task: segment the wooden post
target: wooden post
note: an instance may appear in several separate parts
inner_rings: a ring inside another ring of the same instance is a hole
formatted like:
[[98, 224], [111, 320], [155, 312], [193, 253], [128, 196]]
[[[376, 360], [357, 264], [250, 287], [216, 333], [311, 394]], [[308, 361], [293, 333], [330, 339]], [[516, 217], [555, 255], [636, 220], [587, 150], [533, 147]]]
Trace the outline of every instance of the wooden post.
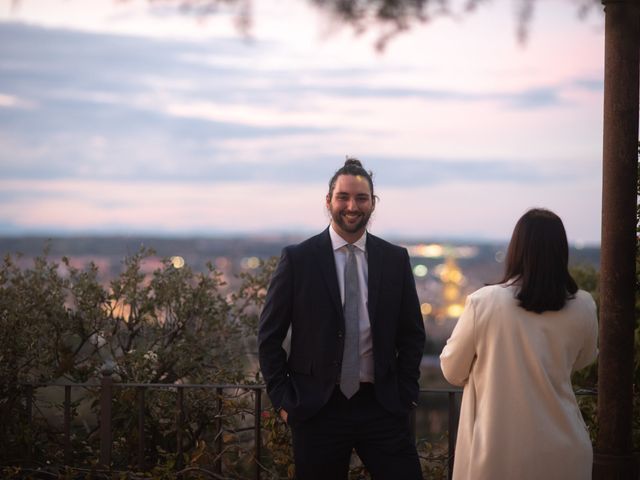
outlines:
[[602, 0], [605, 7], [605, 67], [604, 92], [603, 183], [600, 307], [598, 386], [598, 433], [594, 458], [594, 479], [637, 480], [632, 452], [632, 407], [636, 234], [636, 202], [639, 81], [640, 10], [638, 0]]

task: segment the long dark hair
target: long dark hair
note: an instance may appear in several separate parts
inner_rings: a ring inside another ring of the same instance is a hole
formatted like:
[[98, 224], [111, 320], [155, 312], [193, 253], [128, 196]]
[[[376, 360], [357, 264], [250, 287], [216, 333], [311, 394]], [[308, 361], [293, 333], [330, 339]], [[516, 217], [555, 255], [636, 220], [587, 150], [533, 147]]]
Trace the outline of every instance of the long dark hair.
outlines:
[[535, 208], [528, 211], [518, 220], [513, 232], [506, 257], [505, 274], [500, 283], [517, 285], [516, 297], [520, 302], [520, 306], [526, 310], [538, 313], [561, 310], [567, 300], [573, 297], [577, 290], [577, 284], [568, 271], [568, 244], [565, 229], [561, 219], [554, 213], [546, 209]]

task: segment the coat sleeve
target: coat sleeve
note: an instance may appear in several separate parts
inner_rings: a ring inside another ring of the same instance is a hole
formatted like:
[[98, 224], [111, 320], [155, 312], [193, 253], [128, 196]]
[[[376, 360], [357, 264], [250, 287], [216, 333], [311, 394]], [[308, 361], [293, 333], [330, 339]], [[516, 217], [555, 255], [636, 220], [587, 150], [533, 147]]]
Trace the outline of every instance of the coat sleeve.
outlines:
[[466, 304], [464, 310], [457, 323], [440, 356], [441, 368], [445, 378], [450, 384], [458, 386], [464, 386], [467, 382], [473, 362], [476, 356], [475, 335], [475, 309], [472, 297], [467, 297]]
[[289, 252], [286, 247], [282, 252], [281, 257], [272, 277], [267, 292], [264, 306], [259, 319], [258, 336], [258, 344], [259, 360], [262, 374], [266, 382], [268, 394], [275, 409], [280, 409], [283, 405], [287, 392], [290, 387], [290, 380], [287, 365], [287, 355], [282, 343], [291, 324], [293, 291], [293, 274]]
[[404, 249], [404, 270], [402, 300], [402, 307], [396, 345], [397, 351], [397, 372], [401, 399], [405, 401], [409, 408], [417, 405], [419, 390], [420, 365], [424, 350], [425, 338], [424, 324], [421, 312], [414, 279], [409, 259], [408, 252]]
[[574, 364], [573, 369], [574, 371], [584, 368], [594, 362], [598, 353], [597, 343], [598, 339], [598, 326], [596, 310], [596, 306], [593, 298], [589, 298], [585, 310], [585, 322], [587, 326], [585, 328], [585, 339], [582, 347]]

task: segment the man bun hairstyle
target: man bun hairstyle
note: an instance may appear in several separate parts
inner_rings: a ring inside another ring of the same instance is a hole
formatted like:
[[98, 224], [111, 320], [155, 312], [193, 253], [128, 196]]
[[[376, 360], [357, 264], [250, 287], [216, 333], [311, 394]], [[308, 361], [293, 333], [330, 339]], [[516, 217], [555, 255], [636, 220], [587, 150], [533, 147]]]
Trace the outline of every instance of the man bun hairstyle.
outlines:
[[330, 180], [328, 196], [331, 198], [334, 190], [337, 179], [340, 175], [350, 175], [364, 177], [368, 181], [373, 201], [377, 198], [374, 194], [373, 178], [373, 171], [367, 171], [363, 166], [360, 160], [354, 157], [347, 156], [343, 166], [336, 171]]
[[361, 161], [359, 159], [352, 157], [347, 157], [344, 164], [345, 167], [352, 165], [363, 168]]

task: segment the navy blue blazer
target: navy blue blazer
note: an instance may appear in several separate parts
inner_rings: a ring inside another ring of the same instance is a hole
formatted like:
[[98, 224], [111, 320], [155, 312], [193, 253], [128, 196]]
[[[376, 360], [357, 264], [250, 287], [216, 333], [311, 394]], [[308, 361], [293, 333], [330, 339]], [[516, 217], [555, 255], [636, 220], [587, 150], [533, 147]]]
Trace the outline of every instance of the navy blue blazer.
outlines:
[[[260, 318], [258, 337], [260, 366], [267, 385], [267, 392], [275, 408], [284, 408], [289, 416], [287, 421], [291, 424], [311, 417], [326, 403], [339, 380], [344, 341], [344, 319], [329, 229], [299, 244], [284, 248], [270, 283]], [[404, 415], [417, 402], [419, 391], [419, 367], [423, 352], [425, 337], [424, 326], [407, 250], [368, 233], [366, 246], [368, 269], [368, 308], [372, 335], [376, 397], [382, 406], [393, 414]], [[291, 346], [288, 358], [282, 344], [291, 325]]]

